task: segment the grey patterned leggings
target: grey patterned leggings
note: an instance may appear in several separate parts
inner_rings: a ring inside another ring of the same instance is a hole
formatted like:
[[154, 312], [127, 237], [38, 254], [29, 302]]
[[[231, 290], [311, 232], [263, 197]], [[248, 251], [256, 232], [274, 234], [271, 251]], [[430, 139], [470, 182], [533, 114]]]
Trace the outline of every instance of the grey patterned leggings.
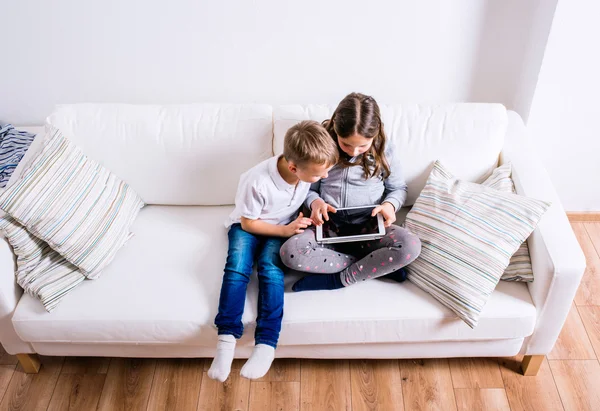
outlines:
[[389, 274], [409, 264], [417, 258], [421, 250], [421, 243], [418, 237], [409, 231], [398, 226], [392, 225], [387, 228], [385, 237], [379, 240], [366, 241], [336, 244], [317, 244], [314, 228], [306, 229], [303, 234], [298, 234], [288, 239], [281, 248], [280, 253], [282, 261], [287, 267], [299, 271], [316, 274], [325, 274], [340, 273], [340, 278], [344, 286], [352, 285], [359, 281], [375, 278]]

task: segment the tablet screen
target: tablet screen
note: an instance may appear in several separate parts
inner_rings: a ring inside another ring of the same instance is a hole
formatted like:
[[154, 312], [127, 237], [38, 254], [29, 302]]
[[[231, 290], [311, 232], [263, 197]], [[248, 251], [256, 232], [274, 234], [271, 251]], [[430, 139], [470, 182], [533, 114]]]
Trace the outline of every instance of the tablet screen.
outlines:
[[356, 209], [338, 210], [338, 213], [329, 213], [329, 221], [324, 222], [322, 229], [323, 238], [343, 237], [352, 236], [374, 234], [379, 234], [378, 220], [376, 216], [372, 218], [371, 213], [374, 207], [365, 207]]

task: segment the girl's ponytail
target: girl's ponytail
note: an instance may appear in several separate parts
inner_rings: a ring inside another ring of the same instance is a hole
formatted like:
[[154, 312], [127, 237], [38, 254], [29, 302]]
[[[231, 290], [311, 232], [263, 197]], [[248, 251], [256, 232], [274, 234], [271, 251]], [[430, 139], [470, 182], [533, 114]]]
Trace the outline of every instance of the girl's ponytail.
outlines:
[[376, 116], [379, 124], [378, 132], [374, 139], [373, 143], [371, 147], [372, 155], [375, 160], [375, 169], [373, 174], [376, 175], [380, 170], [386, 179], [390, 174], [390, 168], [389, 164], [385, 155], [385, 150], [387, 142], [387, 138], [384, 130], [384, 126], [380, 116], [379, 111]]

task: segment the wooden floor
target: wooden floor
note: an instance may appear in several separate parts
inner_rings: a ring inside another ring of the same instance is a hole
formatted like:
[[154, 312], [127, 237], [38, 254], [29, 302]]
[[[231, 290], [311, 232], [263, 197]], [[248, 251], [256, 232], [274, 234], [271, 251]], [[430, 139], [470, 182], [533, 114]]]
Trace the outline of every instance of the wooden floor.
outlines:
[[450, 410], [600, 410], [600, 244], [600, 223], [576, 223], [573, 227], [587, 257], [588, 268], [562, 333], [554, 349], [544, 362], [537, 377], [523, 377], [518, 372], [520, 358], [360, 361], [278, 360], [264, 379], [252, 382], [239, 377], [240, 361], [236, 361], [230, 379], [223, 385], [209, 379], [206, 372], [210, 361], [201, 359], [183, 360], [178, 359], [158, 360], [42, 357], [42, 370], [36, 376], [23, 373], [15, 357], [0, 353], [0, 409], [43, 410], [124, 410], [249, 410], [256, 411], [333, 410], [417, 410], [421, 409]]

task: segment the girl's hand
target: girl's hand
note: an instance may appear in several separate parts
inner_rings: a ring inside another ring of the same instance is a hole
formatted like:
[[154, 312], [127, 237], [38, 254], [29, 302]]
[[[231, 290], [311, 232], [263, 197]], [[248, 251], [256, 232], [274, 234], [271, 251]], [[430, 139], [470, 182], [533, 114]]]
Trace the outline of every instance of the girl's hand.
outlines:
[[388, 227], [393, 224], [396, 220], [395, 210], [393, 205], [388, 202], [384, 202], [384, 203], [374, 208], [372, 212], [372, 217], [379, 213], [381, 213], [384, 219], [384, 227]]
[[336, 213], [337, 211], [334, 207], [326, 203], [320, 198], [311, 203], [311, 220], [317, 225], [322, 225], [325, 221], [329, 221], [328, 212]]
[[308, 218], [304, 217], [302, 212], [300, 212], [298, 217], [293, 221], [287, 225], [283, 227], [284, 237], [290, 237], [296, 234], [304, 233], [304, 229], [311, 225], [312, 225], [312, 220]]

